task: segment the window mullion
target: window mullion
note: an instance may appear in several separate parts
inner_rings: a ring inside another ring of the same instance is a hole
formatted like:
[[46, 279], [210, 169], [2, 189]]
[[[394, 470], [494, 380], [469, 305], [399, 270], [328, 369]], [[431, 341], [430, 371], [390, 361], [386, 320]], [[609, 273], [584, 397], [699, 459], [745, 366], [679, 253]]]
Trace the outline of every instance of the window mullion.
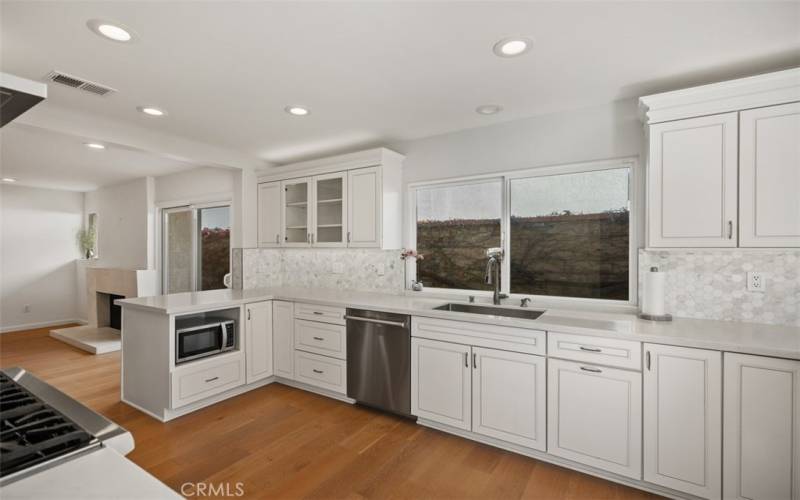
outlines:
[[510, 244], [511, 238], [510, 231], [511, 227], [510, 220], [510, 181], [508, 177], [504, 175], [502, 185], [502, 200], [501, 223], [501, 242], [504, 253], [504, 257], [502, 261], [501, 272], [501, 293], [510, 294], [510, 257]]

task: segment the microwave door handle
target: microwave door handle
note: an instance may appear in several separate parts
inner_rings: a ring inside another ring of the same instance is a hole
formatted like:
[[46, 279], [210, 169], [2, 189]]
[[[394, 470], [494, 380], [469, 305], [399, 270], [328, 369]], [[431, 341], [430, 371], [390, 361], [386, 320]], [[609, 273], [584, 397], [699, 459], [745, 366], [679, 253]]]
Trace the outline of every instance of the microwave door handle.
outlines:
[[222, 331], [222, 341], [220, 349], [220, 352], [226, 350], [228, 341], [228, 336], [227, 325], [221, 322], [220, 326]]

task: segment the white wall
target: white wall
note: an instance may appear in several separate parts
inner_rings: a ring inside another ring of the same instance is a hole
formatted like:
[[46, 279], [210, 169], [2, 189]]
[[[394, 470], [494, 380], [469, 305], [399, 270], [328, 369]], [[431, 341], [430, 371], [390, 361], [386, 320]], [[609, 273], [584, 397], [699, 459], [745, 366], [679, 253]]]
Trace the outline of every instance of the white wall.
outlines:
[[644, 136], [643, 127], [637, 116], [637, 103], [635, 99], [615, 102], [600, 106], [540, 116], [393, 144], [388, 147], [406, 155], [404, 163], [404, 182], [406, 183], [570, 163], [641, 155], [644, 149]]
[[230, 197], [234, 190], [234, 180], [237, 170], [209, 167], [203, 167], [155, 178], [155, 200], [157, 204], [173, 202], [177, 204], [183, 204], [216, 195]]
[[106, 187], [85, 194], [85, 213], [98, 213], [98, 259], [92, 263], [96, 267], [105, 267], [131, 269], [146, 269], [155, 267], [155, 250], [153, 238], [155, 217], [154, 207], [155, 185], [153, 178], [145, 177], [120, 184]]
[[[77, 232], [82, 226], [84, 203], [84, 193], [4, 185], [0, 187], [0, 298], [0, 331], [30, 328], [73, 321], [80, 316], [76, 294], [76, 261], [81, 255], [76, 241]], [[24, 313], [25, 304], [30, 305], [30, 312]]]

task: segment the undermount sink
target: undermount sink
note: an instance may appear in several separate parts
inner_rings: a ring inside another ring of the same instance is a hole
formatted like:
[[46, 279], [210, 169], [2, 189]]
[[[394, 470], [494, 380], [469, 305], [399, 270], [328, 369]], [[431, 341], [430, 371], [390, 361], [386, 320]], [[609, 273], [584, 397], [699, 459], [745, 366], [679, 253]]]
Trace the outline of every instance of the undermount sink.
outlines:
[[461, 303], [449, 303], [433, 308], [437, 310], [478, 314], [518, 318], [535, 320], [546, 311], [520, 308], [507, 308]]

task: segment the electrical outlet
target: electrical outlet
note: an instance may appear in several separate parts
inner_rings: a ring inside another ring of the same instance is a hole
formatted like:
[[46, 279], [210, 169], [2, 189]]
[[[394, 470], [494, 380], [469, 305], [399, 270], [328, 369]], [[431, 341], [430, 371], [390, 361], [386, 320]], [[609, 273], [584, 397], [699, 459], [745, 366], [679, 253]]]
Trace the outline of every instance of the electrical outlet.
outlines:
[[747, 274], [747, 290], [750, 291], [760, 292], [764, 292], [766, 288], [765, 277], [761, 272], [753, 271], [748, 271]]
[[31, 306], [29, 304], [25, 304], [23, 308], [23, 312], [26, 313], [30, 313], [31, 311]]
[[333, 273], [336, 274], [343, 274], [344, 272], [344, 267], [343, 263], [339, 262], [334, 262], [332, 268]]
[[376, 264], [376, 271], [379, 276], [383, 276], [385, 273], [385, 267], [383, 263], [378, 263], [380, 264]]

